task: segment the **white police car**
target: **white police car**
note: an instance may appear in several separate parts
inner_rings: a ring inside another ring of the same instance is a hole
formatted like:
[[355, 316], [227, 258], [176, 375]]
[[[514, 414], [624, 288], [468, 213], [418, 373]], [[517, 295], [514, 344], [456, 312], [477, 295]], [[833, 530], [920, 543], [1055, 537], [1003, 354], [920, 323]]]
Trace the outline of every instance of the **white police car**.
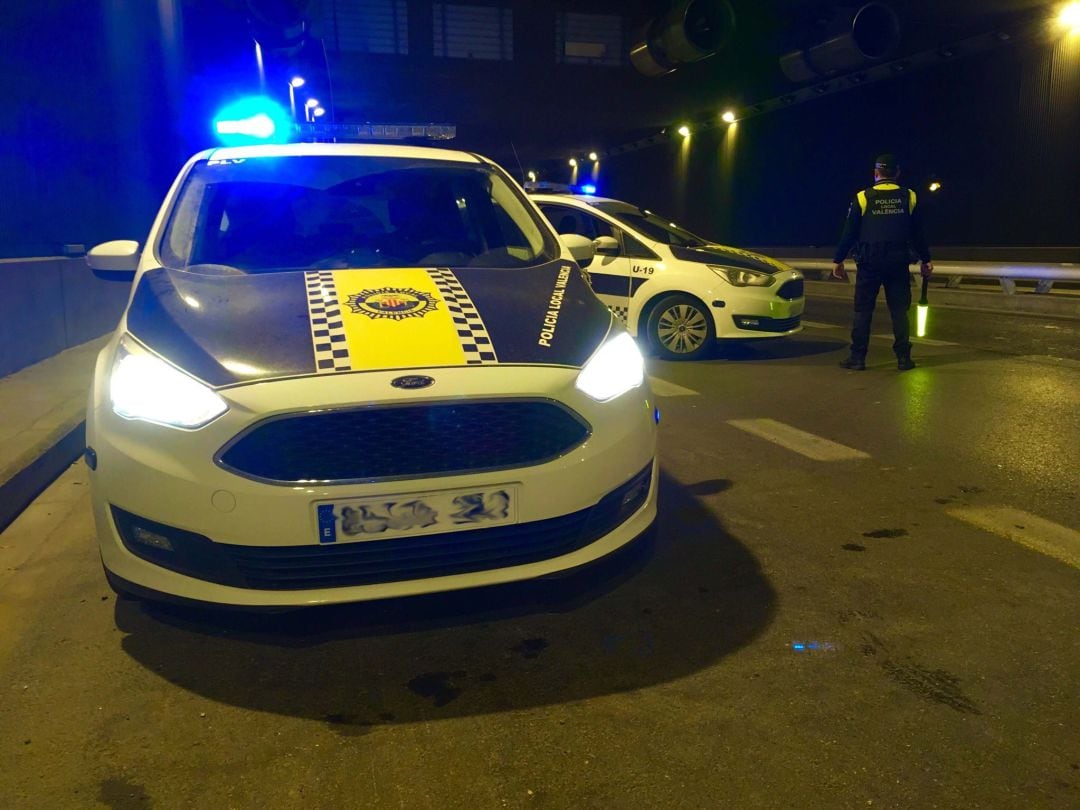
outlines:
[[586, 268], [594, 291], [635, 336], [645, 335], [660, 356], [669, 359], [697, 359], [708, 353], [714, 340], [775, 338], [801, 332], [801, 318], [805, 305], [802, 273], [785, 264], [760, 254], [708, 242], [653, 213], [624, 202], [583, 194], [533, 194], [529, 195], [561, 234], [579, 234], [595, 241], [597, 255]]
[[656, 422], [658, 418], [636, 344], [591, 292], [570, 251], [593, 252], [586, 239], [560, 239], [503, 169], [476, 155], [440, 149], [343, 144], [296, 144], [226, 148], [202, 152], [189, 161], [170, 190], [145, 244], [112, 242], [94, 248], [87, 258], [96, 275], [134, 281], [132, 297], [114, 336], [98, 357], [87, 422], [87, 452], [101, 555], [109, 581], [120, 593], [238, 606], [279, 608], [424, 593], [538, 577], [596, 560], [645, 532], [656, 519]]

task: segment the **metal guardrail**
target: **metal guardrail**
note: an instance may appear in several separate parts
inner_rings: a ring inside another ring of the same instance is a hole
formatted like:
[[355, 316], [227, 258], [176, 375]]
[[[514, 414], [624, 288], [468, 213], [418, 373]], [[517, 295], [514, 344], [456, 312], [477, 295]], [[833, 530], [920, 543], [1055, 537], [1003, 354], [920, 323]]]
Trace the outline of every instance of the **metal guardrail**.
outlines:
[[[1049, 294], [1055, 281], [1080, 282], [1080, 265], [1072, 263], [1028, 263], [1022, 262], [1000, 263], [968, 262], [938, 262], [934, 261], [934, 276], [948, 278], [947, 286], [951, 288], [958, 287], [964, 278], [972, 277], [995, 279], [1000, 282], [1003, 292], [1010, 295], [1016, 293], [1016, 280], [1035, 280], [1037, 294]], [[791, 258], [777, 256], [779, 260], [800, 270], [807, 270], [831, 272], [833, 262], [817, 258]], [[849, 284], [854, 275], [849, 269]]]

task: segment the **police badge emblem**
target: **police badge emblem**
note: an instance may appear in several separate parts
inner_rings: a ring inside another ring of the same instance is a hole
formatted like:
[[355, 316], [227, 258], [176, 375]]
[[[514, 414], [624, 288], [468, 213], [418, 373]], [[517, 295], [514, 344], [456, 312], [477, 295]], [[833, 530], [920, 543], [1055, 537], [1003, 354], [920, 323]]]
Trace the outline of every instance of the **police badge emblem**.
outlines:
[[410, 288], [395, 288], [385, 287], [372, 290], [364, 290], [359, 293], [349, 296], [346, 302], [353, 313], [364, 314], [373, 319], [383, 318], [397, 320], [415, 317], [422, 317], [437, 308], [438, 299], [429, 293]]

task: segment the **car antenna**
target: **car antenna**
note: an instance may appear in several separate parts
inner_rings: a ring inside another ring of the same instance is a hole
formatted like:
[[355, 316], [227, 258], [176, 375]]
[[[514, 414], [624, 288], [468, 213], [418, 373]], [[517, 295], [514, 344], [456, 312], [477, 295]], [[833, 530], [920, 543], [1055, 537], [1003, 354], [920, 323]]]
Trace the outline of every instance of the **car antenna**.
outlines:
[[521, 181], [523, 185], [526, 180], [526, 176], [515, 146], [511, 139], [510, 145], [515, 157], [515, 159], [519, 167], [519, 171], [521, 176]]

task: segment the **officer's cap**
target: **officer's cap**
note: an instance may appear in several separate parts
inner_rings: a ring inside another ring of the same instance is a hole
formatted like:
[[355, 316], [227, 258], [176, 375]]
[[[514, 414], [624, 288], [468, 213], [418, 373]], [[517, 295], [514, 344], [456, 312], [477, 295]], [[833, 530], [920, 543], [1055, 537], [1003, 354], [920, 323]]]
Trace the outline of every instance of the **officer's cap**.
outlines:
[[888, 153], [877, 156], [875, 160], [875, 168], [880, 171], [886, 174], [894, 174], [899, 170], [899, 165], [896, 156], [892, 154]]

